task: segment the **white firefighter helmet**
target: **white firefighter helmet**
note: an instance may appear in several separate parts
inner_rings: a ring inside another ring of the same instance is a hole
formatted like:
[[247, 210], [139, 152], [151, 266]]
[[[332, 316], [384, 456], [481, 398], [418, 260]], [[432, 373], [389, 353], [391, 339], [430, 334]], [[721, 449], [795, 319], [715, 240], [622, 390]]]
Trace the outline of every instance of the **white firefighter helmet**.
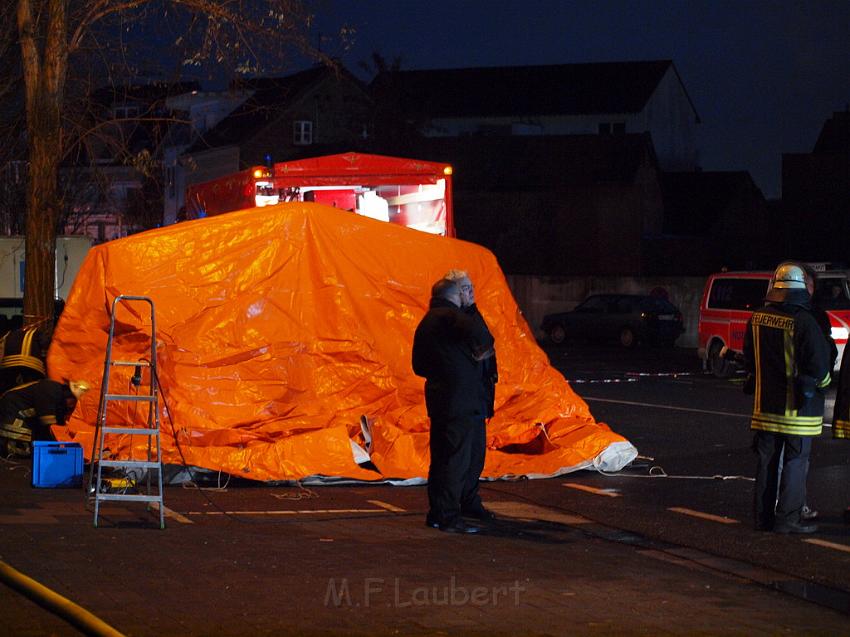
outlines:
[[810, 296], [806, 284], [806, 274], [804, 269], [800, 264], [793, 262], [783, 262], [777, 267], [771, 280], [771, 285], [765, 300], [772, 302], [789, 302], [799, 304], [809, 301]]
[[87, 381], [81, 380], [73, 380], [69, 382], [69, 387], [71, 392], [78, 401], [87, 391], [88, 391], [90, 387]]
[[806, 289], [806, 276], [803, 267], [795, 263], [787, 262], [779, 265], [774, 274], [773, 281], [773, 287], [784, 289]]

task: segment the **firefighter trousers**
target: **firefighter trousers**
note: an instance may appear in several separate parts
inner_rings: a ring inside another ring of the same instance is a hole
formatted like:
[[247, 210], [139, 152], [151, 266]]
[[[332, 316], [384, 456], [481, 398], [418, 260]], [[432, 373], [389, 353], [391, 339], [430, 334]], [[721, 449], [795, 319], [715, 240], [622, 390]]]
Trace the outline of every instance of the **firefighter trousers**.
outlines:
[[755, 523], [757, 527], [769, 529], [776, 523], [800, 523], [800, 514], [805, 502], [807, 470], [812, 441], [811, 437], [756, 431], [754, 437], [753, 448], [757, 456], [757, 463], [754, 504]]

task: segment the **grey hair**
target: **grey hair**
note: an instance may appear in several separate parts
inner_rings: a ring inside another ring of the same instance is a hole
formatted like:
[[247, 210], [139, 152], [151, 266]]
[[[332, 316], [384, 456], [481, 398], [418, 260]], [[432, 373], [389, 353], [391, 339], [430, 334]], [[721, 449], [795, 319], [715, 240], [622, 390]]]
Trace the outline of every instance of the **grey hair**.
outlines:
[[464, 279], [470, 279], [468, 272], [463, 270], [455, 269], [451, 269], [445, 274], [443, 278], [447, 280], [454, 281], [458, 281]]

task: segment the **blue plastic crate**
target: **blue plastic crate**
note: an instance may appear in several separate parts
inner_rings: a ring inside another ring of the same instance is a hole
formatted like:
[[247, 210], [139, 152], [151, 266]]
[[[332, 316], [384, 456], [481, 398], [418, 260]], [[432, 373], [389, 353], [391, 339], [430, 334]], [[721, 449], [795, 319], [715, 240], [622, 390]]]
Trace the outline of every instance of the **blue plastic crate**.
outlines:
[[33, 441], [33, 459], [32, 486], [42, 488], [69, 487], [78, 487], [82, 486], [83, 470], [83, 457], [82, 448], [79, 443], [75, 443], [48, 441]]

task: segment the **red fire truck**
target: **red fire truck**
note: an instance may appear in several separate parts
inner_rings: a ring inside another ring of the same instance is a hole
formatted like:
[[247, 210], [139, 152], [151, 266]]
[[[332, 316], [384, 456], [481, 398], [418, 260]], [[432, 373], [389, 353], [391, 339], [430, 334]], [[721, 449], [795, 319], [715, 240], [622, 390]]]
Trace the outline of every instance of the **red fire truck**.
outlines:
[[[706, 282], [700, 306], [699, 318], [698, 355], [703, 359], [705, 367], [719, 377], [727, 377], [735, 371], [736, 366], [722, 355], [724, 347], [738, 353], [743, 349], [744, 335], [748, 321], [753, 312], [762, 306], [774, 271], [747, 271], [743, 272], [723, 272], [710, 275]], [[836, 371], [840, 365], [850, 333], [850, 289], [846, 270], [819, 270], [813, 297], [816, 304], [827, 312], [831, 325], [831, 335], [837, 345], [839, 354], [836, 364]]]
[[410, 159], [351, 152], [275, 164], [271, 168], [258, 166], [234, 174], [189, 186], [186, 195], [186, 218], [193, 219], [253, 207], [273, 205], [286, 201], [307, 201], [319, 203], [438, 235], [455, 236], [452, 206], [452, 166], [447, 164]]

